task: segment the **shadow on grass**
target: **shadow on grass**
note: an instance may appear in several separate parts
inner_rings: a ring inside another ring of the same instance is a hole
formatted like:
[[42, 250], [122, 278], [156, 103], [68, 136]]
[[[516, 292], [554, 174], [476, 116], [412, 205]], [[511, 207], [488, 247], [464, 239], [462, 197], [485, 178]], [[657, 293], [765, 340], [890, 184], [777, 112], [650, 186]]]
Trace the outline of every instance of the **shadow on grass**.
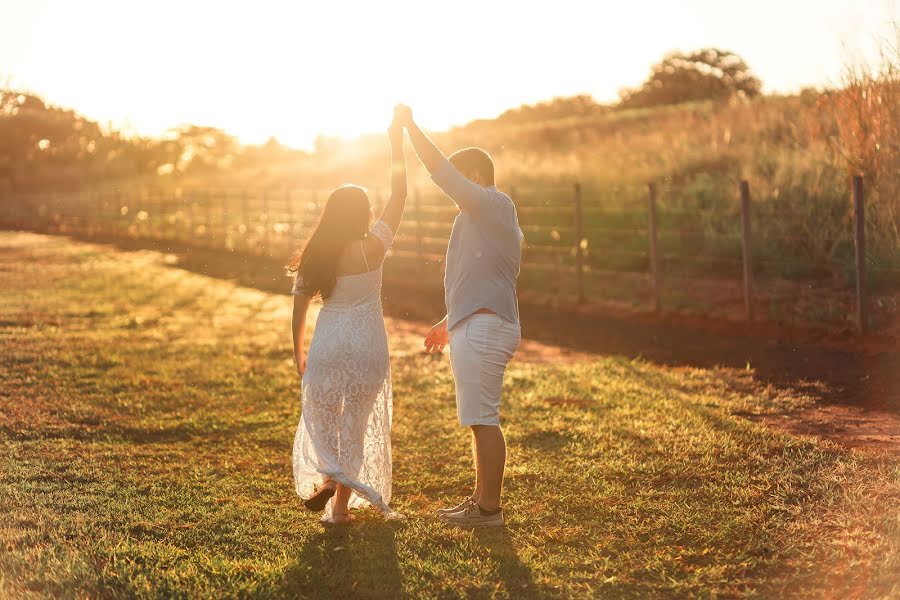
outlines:
[[[383, 598], [398, 598], [406, 595], [403, 589], [395, 536], [402, 524], [367, 519], [367, 515], [350, 527], [328, 526], [316, 532], [307, 539], [296, 561], [288, 567], [273, 591], [276, 596], [314, 598], [349, 598], [360, 597]], [[499, 579], [510, 598], [541, 596], [541, 587], [534, 582], [531, 569], [519, 557], [511, 537], [504, 528], [474, 530], [473, 539], [475, 546], [487, 553], [489, 561], [495, 564]], [[427, 557], [420, 557], [427, 564]]]
[[278, 596], [312, 598], [351, 598], [355, 597], [396, 598], [403, 596], [402, 585], [396, 546], [396, 531], [402, 524], [380, 520], [380, 516], [364, 515], [351, 526], [324, 526], [308, 538], [295, 562], [287, 568], [280, 582], [276, 584]]
[[198, 440], [213, 442], [223, 440], [227, 441], [239, 436], [244, 436], [264, 430], [277, 428], [278, 423], [267, 421], [262, 422], [248, 422], [226, 427], [219, 424], [212, 426], [207, 423], [185, 423], [162, 427], [143, 427], [115, 424], [86, 427], [80, 423], [70, 423], [52, 428], [43, 427], [25, 428], [0, 425], [0, 437], [19, 440], [48, 440], [52, 439], [85, 441], [89, 442], [100, 441], [124, 442], [132, 445], [153, 444], [176, 444]]
[[473, 530], [474, 538], [476, 545], [480, 546], [487, 551], [492, 561], [496, 563], [499, 576], [507, 593], [510, 598], [525, 597], [534, 597], [539, 591], [534, 582], [531, 570], [519, 557], [512, 540], [506, 528], [485, 528]]

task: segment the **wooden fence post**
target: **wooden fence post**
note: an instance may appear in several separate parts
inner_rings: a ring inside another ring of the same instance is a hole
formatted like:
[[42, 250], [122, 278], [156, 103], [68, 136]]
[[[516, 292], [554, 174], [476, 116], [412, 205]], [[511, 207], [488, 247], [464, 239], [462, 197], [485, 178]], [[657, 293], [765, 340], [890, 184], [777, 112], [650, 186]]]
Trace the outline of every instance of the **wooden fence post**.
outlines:
[[648, 184], [648, 222], [649, 244], [649, 253], [653, 299], [654, 311], [659, 312], [661, 309], [661, 276], [658, 249], [656, 198], [656, 185], [652, 182]]
[[863, 182], [863, 177], [858, 175], [853, 177], [853, 199], [854, 209], [855, 243], [856, 286], [857, 300], [857, 319], [858, 329], [861, 334], [865, 334], [868, 329], [868, 314], [866, 266], [865, 208]]
[[161, 208], [161, 192], [159, 188], [154, 185], [151, 190], [148, 200], [148, 206], [147, 210], [148, 214], [148, 227], [149, 237], [155, 241], [160, 237], [157, 231], [159, 226], [159, 219]]
[[243, 236], [244, 242], [244, 250], [248, 251], [257, 245], [251, 241], [255, 238], [256, 233], [253, 229], [250, 216], [249, 199], [249, 192], [247, 188], [241, 190], [241, 222], [244, 227], [244, 232]]
[[193, 189], [189, 189], [187, 192], [186, 197], [188, 216], [189, 229], [187, 238], [189, 242], [193, 242], [196, 235], [196, 223], [195, 200], [195, 193]]
[[151, 186], [148, 191], [145, 197], [146, 205], [145, 211], [147, 215], [146, 225], [147, 237], [154, 240], [158, 237], [156, 232], [156, 228], [158, 224], [159, 202], [160, 201], [158, 188], [155, 186]]
[[579, 305], [585, 301], [584, 282], [584, 247], [582, 203], [582, 195], [581, 184], [577, 182], [574, 185], [574, 212], [575, 244], [576, 272], [576, 300]]
[[171, 238], [175, 225], [174, 219], [177, 208], [177, 202], [175, 196], [175, 190], [173, 188], [167, 191], [163, 189], [163, 223], [162, 238], [168, 240]]
[[209, 249], [215, 247], [215, 237], [213, 229], [213, 192], [208, 188], [205, 195], [206, 205], [206, 230]]
[[173, 228], [174, 220], [174, 215], [176, 211], [176, 200], [174, 196], [174, 189], [167, 190], [164, 188], [162, 192], [162, 232], [161, 237], [166, 240], [170, 239]]
[[215, 237], [218, 247], [225, 248], [226, 244], [225, 236], [227, 226], [224, 211], [225, 196], [227, 192], [224, 190], [218, 191], [218, 199], [215, 192], [211, 192], [211, 206], [217, 222], [217, 228]]
[[148, 225], [149, 237], [154, 240], [157, 240], [161, 237], [158, 231], [160, 224], [160, 219], [162, 208], [162, 193], [159, 187], [152, 186], [148, 200], [148, 206], [147, 210], [148, 214]]
[[112, 206], [111, 233], [114, 240], [118, 240], [120, 236], [120, 221], [122, 216], [121, 213], [120, 192], [118, 188], [117, 188], [112, 191], [110, 201]]
[[180, 242], [181, 233], [184, 229], [183, 223], [184, 215], [182, 208], [184, 204], [184, 194], [182, 188], [176, 187], [173, 191], [172, 203], [173, 219], [172, 235], [173, 241]]
[[[135, 202], [132, 196], [132, 190], [123, 188], [117, 191], [117, 199], [119, 219], [119, 237], [126, 240], [129, 236], [129, 232], [128, 221], [136, 214]], [[123, 215], [123, 208], [125, 212]]]
[[163, 196], [164, 196], [163, 233], [163, 238], [167, 240], [177, 237], [177, 212], [178, 206], [175, 188], [171, 188], [168, 192], [164, 191]]
[[97, 189], [98, 188], [92, 188], [91, 192], [93, 196], [93, 201], [92, 230], [92, 237], [103, 236], [103, 206], [102, 197]]
[[270, 245], [270, 225], [269, 196], [268, 189], [264, 187], [262, 191], [263, 209], [263, 213], [262, 215], [264, 223], [264, 246], [263, 248], [265, 257], [271, 256]]
[[[133, 190], [133, 201], [135, 205], [135, 211], [133, 214], [134, 234], [133, 239], [139, 240], [144, 238], [146, 230], [149, 226], [148, 193], [148, 188], [145, 184], [141, 184]], [[142, 222], [140, 218], [142, 212], [147, 213], [148, 218]]]
[[229, 195], [228, 188], [227, 187], [220, 192], [219, 201], [219, 211], [221, 226], [221, 241], [220, 245], [222, 249], [228, 249], [230, 224], [228, 209]]
[[163, 240], [168, 240], [170, 235], [170, 229], [169, 212], [174, 210], [174, 197], [171, 201], [170, 199], [172, 192], [166, 188], [160, 188], [160, 209], [161, 229], [159, 237]]
[[163, 240], [167, 238], [168, 233], [167, 228], [168, 219], [167, 214], [168, 209], [167, 202], [167, 193], [165, 188], [159, 187], [157, 190], [157, 203], [158, 221], [159, 223], [158, 228], [159, 230], [155, 237], [159, 240]]
[[[133, 207], [129, 209], [129, 215], [131, 218], [131, 227], [126, 223], [128, 227], [127, 232], [127, 237], [137, 240], [141, 239], [142, 231], [140, 217], [140, 213], [144, 210], [146, 189], [142, 184], [138, 186], [130, 188], [128, 203]], [[133, 233], [131, 232], [133, 225]]]
[[751, 239], [750, 200], [750, 196], [749, 183], [745, 180], [740, 181], [740, 199], [742, 234], [743, 281], [746, 317], [748, 321], [753, 321], [754, 316], [752, 299], [753, 293]]
[[[139, 239], [140, 230], [138, 224], [138, 217], [142, 208], [141, 188], [136, 188], [132, 185], [124, 193], [125, 198], [128, 208], [127, 218], [125, 222], [125, 239]], [[132, 227], [134, 227], [134, 235], [132, 235]]]

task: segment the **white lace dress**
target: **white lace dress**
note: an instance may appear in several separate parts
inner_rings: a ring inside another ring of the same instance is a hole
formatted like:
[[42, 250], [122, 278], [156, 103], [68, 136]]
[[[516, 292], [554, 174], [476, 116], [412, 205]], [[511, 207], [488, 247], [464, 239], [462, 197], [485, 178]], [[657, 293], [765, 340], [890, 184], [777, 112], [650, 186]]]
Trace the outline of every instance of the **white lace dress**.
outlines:
[[[339, 276], [332, 293], [324, 303], [318, 317], [308, 353], [306, 367], [301, 386], [302, 412], [294, 443], [292, 459], [296, 490], [301, 497], [307, 498], [328, 478], [354, 490], [349, 503], [350, 509], [372, 504], [390, 519], [404, 518], [389, 507], [392, 479], [391, 447], [392, 397], [389, 352], [381, 302], [382, 256], [378, 268], [362, 274]], [[369, 233], [382, 241], [386, 252], [392, 242], [392, 230], [380, 219]], [[333, 496], [326, 507], [322, 521], [333, 521]], [[294, 284], [293, 293], [299, 295], [301, 283], [299, 276]]]

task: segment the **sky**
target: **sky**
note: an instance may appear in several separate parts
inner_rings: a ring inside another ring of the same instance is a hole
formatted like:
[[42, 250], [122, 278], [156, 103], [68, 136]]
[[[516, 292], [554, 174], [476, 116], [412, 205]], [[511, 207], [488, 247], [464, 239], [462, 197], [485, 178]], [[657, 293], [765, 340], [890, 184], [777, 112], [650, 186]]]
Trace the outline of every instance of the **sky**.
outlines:
[[489, 0], [276, 1], [124, 0], [0, 0], [0, 79], [105, 124], [139, 135], [160, 135], [169, 128], [187, 123], [220, 127], [247, 143], [260, 143], [272, 136], [291, 146], [309, 148], [318, 134], [348, 136], [385, 129], [396, 101], [409, 103], [422, 127], [437, 131], [478, 118], [491, 118], [509, 108], [558, 96], [589, 93], [602, 102], [615, 101], [621, 88], [638, 86], [665, 52], [715, 46], [738, 52], [762, 81], [766, 92], [792, 92], [806, 86], [835, 85], [847, 60], [875, 61], [878, 37], [894, 41], [891, 23], [900, 21], [900, 0], [629, 0], [624, 2], [555, 0], [548, 2]]

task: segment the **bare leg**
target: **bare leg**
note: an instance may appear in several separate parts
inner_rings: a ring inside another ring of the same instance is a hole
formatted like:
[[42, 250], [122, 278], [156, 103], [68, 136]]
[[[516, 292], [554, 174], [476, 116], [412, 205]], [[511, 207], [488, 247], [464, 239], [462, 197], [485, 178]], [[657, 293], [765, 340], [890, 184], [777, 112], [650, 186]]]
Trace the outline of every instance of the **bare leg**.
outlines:
[[338, 483], [334, 498], [333, 513], [335, 522], [346, 522], [350, 520], [348, 504], [353, 490]]
[[497, 426], [475, 425], [472, 429], [475, 441], [477, 468], [477, 474], [480, 486], [478, 501], [482, 509], [489, 510], [499, 509], [501, 496], [506, 454], [505, 440], [501, 428]]
[[475, 487], [472, 496], [476, 502], [480, 501], [482, 481], [480, 474], [475, 431], [473, 427], [472, 432], [472, 454], [476, 477], [475, 480]]

